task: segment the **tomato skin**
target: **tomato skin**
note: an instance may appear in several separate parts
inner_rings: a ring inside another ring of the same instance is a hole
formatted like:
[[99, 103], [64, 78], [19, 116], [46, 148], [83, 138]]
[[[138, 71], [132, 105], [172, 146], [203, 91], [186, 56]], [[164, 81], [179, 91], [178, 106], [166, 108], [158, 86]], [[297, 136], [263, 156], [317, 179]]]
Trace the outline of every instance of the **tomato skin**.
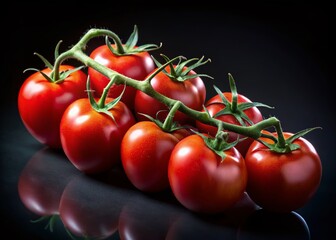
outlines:
[[226, 156], [223, 160], [212, 150], [206, 146], [202, 137], [195, 135], [191, 135], [181, 140], [175, 147], [171, 155], [168, 168], [168, 175], [171, 188], [178, 201], [188, 209], [198, 212], [211, 213], [216, 213], [224, 211], [230, 208], [240, 200], [244, 193], [247, 181], [247, 173], [244, 159], [237, 149], [233, 147], [225, 152]]
[[[128, 77], [138, 80], [144, 80], [151, 71], [155, 68], [155, 64], [149, 53], [145, 51], [139, 53], [128, 55], [118, 56], [111, 52], [107, 45], [101, 45], [95, 49], [91, 52], [90, 57], [100, 64]], [[91, 87], [95, 92], [95, 96], [100, 97], [103, 91], [103, 90], [110, 80], [104, 75], [94, 69], [89, 67], [88, 72], [91, 82]], [[126, 86], [125, 91], [122, 96], [122, 100], [132, 111], [134, 108], [134, 100], [136, 89], [130, 86]], [[110, 88], [108, 96], [114, 98], [118, 97], [122, 92], [124, 88], [124, 85], [114, 85]], [[112, 47], [116, 47], [113, 44]]]
[[121, 159], [124, 170], [129, 179], [136, 188], [142, 191], [151, 192], [157, 192], [169, 188], [168, 174], [167, 176], [169, 158], [172, 151], [175, 146], [184, 135], [182, 134], [190, 134], [183, 130], [178, 130], [174, 133], [169, 133], [164, 131], [157, 125], [153, 122], [149, 121], [141, 121], [132, 126], [125, 134], [121, 144]]
[[[239, 136], [239, 139], [244, 139], [235, 146], [244, 157], [250, 145], [253, 141], [253, 138], [246, 138], [246, 136], [238, 134], [234, 132], [228, 131], [229, 135], [228, 142], [234, 142]], [[206, 108], [211, 116], [213, 116], [221, 110], [225, 108], [225, 106], [219, 96], [220, 95], [215, 95], [206, 102]], [[254, 124], [259, 122], [263, 120], [263, 116], [257, 107], [253, 107], [247, 109], [243, 111]], [[196, 127], [202, 132], [210, 134], [211, 136], [215, 136], [217, 132], [217, 127], [212, 126], [201, 122], [196, 120]], [[221, 115], [215, 118], [224, 122], [236, 125], [241, 125], [233, 115], [227, 114], [225, 115]], [[239, 103], [250, 102], [252, 101], [243, 95], [238, 94], [237, 101]], [[232, 100], [232, 92], [223, 92], [224, 95], [230, 103]], [[244, 121], [247, 126], [250, 125], [248, 122]]]
[[[322, 174], [322, 168], [319, 156], [312, 144], [302, 137], [295, 140], [293, 143], [299, 145], [300, 148], [290, 153], [276, 153], [271, 151], [258, 141], [254, 141], [251, 145], [247, 153], [245, 158], [248, 174], [248, 178], [247, 191], [252, 200], [261, 207], [268, 210], [278, 212], [289, 212], [297, 209], [303, 206], [314, 194], [317, 190], [321, 180]], [[283, 134], [286, 139], [294, 134], [286, 132]], [[268, 139], [262, 139], [270, 143], [272, 142]]]
[[[62, 83], [53, 83], [48, 81], [40, 72], [36, 72], [31, 75], [25, 80], [20, 89], [18, 95], [18, 108], [20, 116], [26, 128], [32, 136], [38, 140], [39, 142], [52, 148], [61, 148], [59, 126], [63, 113], [70, 103], [71, 103], [77, 99], [86, 97], [87, 93], [85, 92], [87, 75], [83, 72], [79, 70], [69, 75]], [[60, 71], [62, 71], [74, 69], [74, 67], [69, 65], [60, 65]], [[48, 68], [42, 70], [45, 74], [50, 75], [51, 70]]]
[[[185, 82], [180, 82], [170, 79], [162, 70], [151, 80], [151, 84], [154, 90], [162, 94], [163, 95], [173, 99], [179, 100], [187, 106], [193, 109], [197, 110], [201, 110], [205, 101], [206, 95], [206, 89], [203, 80], [199, 77], [194, 78], [183, 81]], [[137, 89], [135, 96], [135, 101], [134, 106], [136, 114], [136, 118], [140, 121], [148, 120], [146, 117], [139, 114], [138, 113], [146, 114], [154, 118], [158, 117], [159, 120], [163, 121], [166, 117], [168, 113], [168, 108], [162, 103], [143, 92]], [[181, 125], [186, 124], [194, 125], [194, 120], [189, 117], [185, 114], [179, 111], [175, 113], [174, 121], [180, 122]], [[168, 66], [165, 70], [170, 73], [170, 68]], [[190, 71], [189, 75], [192, 74], [197, 74], [193, 71]]]
[[[111, 117], [104, 113], [100, 113], [94, 110], [90, 104], [89, 99], [85, 98], [86, 99], [80, 99], [72, 103], [65, 111], [60, 124], [61, 140], [63, 149], [66, 155], [73, 164], [81, 171], [90, 174], [98, 173], [106, 170], [119, 163], [120, 163], [120, 147], [121, 141], [128, 128], [135, 124], [135, 118], [127, 106], [123, 102], [119, 101], [110, 111], [115, 119], [115, 123]], [[111, 102], [112, 98], [107, 98], [105, 102]]]

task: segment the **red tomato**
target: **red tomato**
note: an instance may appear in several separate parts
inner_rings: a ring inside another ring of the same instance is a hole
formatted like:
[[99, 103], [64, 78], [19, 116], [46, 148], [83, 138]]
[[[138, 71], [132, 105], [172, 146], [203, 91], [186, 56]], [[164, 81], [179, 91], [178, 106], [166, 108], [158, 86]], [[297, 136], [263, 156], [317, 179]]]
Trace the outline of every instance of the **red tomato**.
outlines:
[[[206, 95], [206, 89], [203, 80], [199, 77], [191, 78], [184, 81], [179, 81], [171, 79], [164, 71], [160, 71], [151, 81], [151, 84], [154, 90], [170, 98], [174, 99], [179, 100], [187, 106], [195, 110], [201, 110], [205, 101]], [[165, 119], [169, 111], [167, 106], [143, 92], [139, 90], [136, 91], [134, 107], [136, 113], [141, 113], [146, 114], [154, 118], [157, 118], [162, 121]], [[194, 125], [194, 120], [189, 117], [185, 114], [181, 112], [177, 111], [175, 114], [174, 121], [178, 122], [183, 125], [183, 124], [187, 124]], [[135, 115], [139, 121], [147, 120], [147, 118], [139, 114]], [[171, 72], [170, 68], [169, 66], [164, 69], [169, 73]], [[192, 75], [196, 74], [192, 69], [188, 75]]]
[[[232, 142], [236, 141], [238, 137], [241, 139], [235, 146], [244, 157], [250, 145], [254, 140], [251, 138], [246, 138], [246, 136], [238, 134], [234, 132], [228, 131], [229, 135], [228, 136], [228, 142]], [[211, 98], [207, 101], [205, 106], [209, 113], [211, 117], [215, 116], [219, 111], [223, 110], [226, 106], [222, 101], [219, 95], [215, 95], [215, 96]], [[243, 111], [244, 113], [254, 124], [263, 120], [262, 114], [257, 107], [251, 107]], [[213, 136], [215, 136], [217, 132], [217, 127], [212, 126], [201, 122], [196, 120], [196, 127], [202, 132], [207, 133]], [[227, 123], [238, 125], [242, 125], [241, 124], [234, 115], [230, 114], [226, 114], [224, 115], [220, 115], [215, 117], [215, 118]], [[251, 101], [246, 97], [238, 93], [237, 100], [237, 104], [244, 103], [251, 103]], [[232, 92], [225, 92], [223, 93], [229, 102], [233, 101], [232, 100]], [[251, 125], [245, 120], [243, 120], [246, 126]]]
[[125, 134], [121, 144], [121, 159], [124, 170], [129, 179], [136, 188], [143, 191], [154, 192], [161, 191], [169, 187], [168, 175], [167, 174], [170, 155], [173, 149], [180, 139], [189, 134], [187, 130], [183, 129], [177, 130], [171, 133], [163, 131], [156, 123], [149, 121], [141, 121], [132, 126]]
[[237, 149], [233, 147], [225, 151], [225, 157], [223, 159], [206, 145], [202, 137], [198, 135], [190, 135], [179, 142], [172, 151], [169, 163], [168, 174], [170, 185], [173, 193], [179, 202], [187, 208], [193, 211], [209, 213], [216, 213], [227, 210], [236, 204], [242, 197], [244, 193], [247, 181], [247, 173], [244, 160], [242, 156]]
[[[289, 212], [304, 206], [317, 190], [320, 183], [322, 172], [321, 162], [318, 154], [311, 143], [301, 137], [293, 141], [301, 148], [288, 153], [278, 153], [271, 150], [258, 141], [254, 141], [251, 145], [247, 153], [245, 158], [248, 174], [248, 178], [247, 191], [252, 200], [261, 207], [271, 211], [284, 212]], [[294, 134], [291, 133], [284, 133], [285, 140]], [[264, 138], [264, 142], [272, 143], [272, 140]]]
[[[119, 73], [131, 78], [138, 80], [144, 80], [147, 76], [155, 67], [154, 62], [149, 53], [146, 51], [125, 55], [118, 56], [111, 52], [111, 51], [107, 45], [103, 45], [96, 48], [90, 55], [90, 57], [99, 63]], [[103, 90], [109, 82], [109, 78], [92, 68], [88, 68], [88, 75], [90, 76], [91, 84], [92, 89], [95, 90], [95, 94], [98, 98], [102, 94]], [[130, 86], [127, 86], [124, 92], [121, 100], [133, 111], [134, 105], [134, 100], [136, 89]], [[109, 91], [109, 97], [116, 98], [122, 93], [124, 89], [124, 85], [112, 85]], [[116, 47], [113, 44], [112, 47]]]
[[[59, 126], [63, 113], [70, 103], [71, 103], [77, 99], [86, 97], [87, 95], [85, 91], [87, 75], [79, 69], [71, 74], [62, 81], [58, 83], [53, 83], [48, 80], [39, 72], [34, 73], [27, 78], [21, 87], [18, 96], [18, 108], [20, 116], [25, 126], [32, 136], [36, 138], [41, 143], [49, 146], [53, 148], [61, 148]], [[60, 68], [60, 72], [74, 69], [74, 66], [62, 65]], [[47, 75], [51, 74], [51, 69], [47, 68], [41, 71]]]
[[[105, 113], [98, 112], [91, 106], [89, 98], [84, 98], [73, 102], [65, 111], [61, 121], [60, 128], [62, 146], [66, 155], [69, 159], [79, 170], [89, 174], [105, 171], [120, 162], [120, 146], [122, 138], [126, 132], [135, 122], [135, 118], [127, 106], [123, 102], [119, 101], [109, 112], [113, 115], [114, 119]], [[107, 98], [106, 103], [111, 102], [112, 98]]]

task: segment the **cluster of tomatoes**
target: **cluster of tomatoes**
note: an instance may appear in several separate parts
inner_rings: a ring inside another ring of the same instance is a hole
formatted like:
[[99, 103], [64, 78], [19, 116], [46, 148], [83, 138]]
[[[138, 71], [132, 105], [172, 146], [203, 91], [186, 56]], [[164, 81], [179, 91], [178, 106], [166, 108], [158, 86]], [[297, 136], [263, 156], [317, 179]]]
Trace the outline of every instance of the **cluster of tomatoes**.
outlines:
[[[282, 153], [272, 151], [263, 143], [227, 130], [225, 139], [218, 138], [218, 129], [179, 111], [174, 114], [172, 122], [166, 121], [170, 116], [168, 107], [145, 92], [129, 86], [113, 84], [106, 89], [111, 80], [93, 67], [88, 67], [87, 72], [80, 68], [68, 65], [60, 65], [59, 74], [53, 72], [53, 66], [48, 63], [46, 68], [30, 75], [21, 87], [18, 98], [18, 107], [21, 118], [28, 131], [40, 142], [52, 148], [62, 149], [67, 157], [76, 168], [86, 174], [98, 174], [108, 170], [117, 165], [121, 165], [131, 183], [138, 189], [145, 192], [158, 192], [169, 188], [180, 203], [188, 209], [198, 212], [215, 213], [224, 211], [235, 205], [242, 197], [245, 192], [260, 206], [273, 211], [291, 211], [302, 207], [313, 195], [319, 186], [322, 172], [319, 156], [312, 145], [302, 137], [292, 140], [298, 147], [293, 151]], [[174, 64], [170, 64], [151, 79], [150, 83], [153, 90], [169, 98], [180, 101], [187, 107], [196, 111], [205, 112], [212, 117], [228, 123], [245, 126], [252, 125], [263, 120], [263, 116], [257, 107], [264, 105], [251, 102], [247, 97], [237, 93], [232, 76], [229, 74], [231, 92], [220, 92], [206, 101], [206, 87], [201, 74], [196, 73], [196, 67], [205, 63], [201, 59], [194, 63], [192, 59]], [[136, 41], [129, 40], [123, 46], [107, 43], [96, 48], [89, 55], [95, 62], [132, 79], [143, 81], [162, 65], [150, 55], [148, 48], [136, 46]], [[285, 139], [290, 139], [293, 133], [284, 133]], [[132, 35], [133, 40], [137, 33], [136, 28]], [[262, 141], [272, 143], [268, 137]]]

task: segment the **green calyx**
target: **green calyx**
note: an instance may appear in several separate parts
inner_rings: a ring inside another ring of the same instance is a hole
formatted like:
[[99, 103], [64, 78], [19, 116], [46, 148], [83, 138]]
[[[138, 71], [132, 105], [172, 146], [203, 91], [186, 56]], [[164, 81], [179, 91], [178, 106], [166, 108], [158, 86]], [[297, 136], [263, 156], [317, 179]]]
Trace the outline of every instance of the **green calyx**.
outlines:
[[[52, 83], [60, 83], [64, 81], [69, 75], [83, 68], [85, 66], [80, 66], [76, 68], [70, 70], [62, 71], [57, 74], [58, 76], [56, 80], [54, 69], [54, 66], [45, 58], [41, 55], [35, 52], [34, 54], [36, 55], [44, 62], [45, 66], [46, 67], [52, 70], [50, 74], [51, 75], [48, 75], [40, 70], [35, 68], [28, 68], [23, 71], [24, 72], [31, 70], [34, 71], [38, 72], [47, 80]], [[62, 41], [60, 40], [56, 46], [55, 48], [54, 55], [54, 59], [56, 60], [59, 56], [59, 47]]]
[[[171, 107], [167, 116], [163, 123], [162, 121], [160, 121], [157, 117], [156, 119], [146, 114], [140, 113], [139, 114], [144, 116], [148, 118], [149, 120], [153, 122], [158, 126], [165, 132], [173, 132], [177, 130], [185, 128], [184, 126], [180, 126], [177, 121], [173, 121], [174, 116], [179, 107], [180, 107], [181, 103], [180, 101], [176, 101], [172, 107]], [[160, 110], [157, 114], [160, 112], [161, 112]]]
[[246, 122], [252, 125], [254, 124], [245, 113], [244, 111], [250, 108], [255, 107], [261, 107], [274, 108], [259, 102], [248, 102], [238, 103], [238, 94], [236, 86], [234, 79], [230, 73], [228, 74], [229, 78], [230, 88], [232, 96], [232, 101], [230, 102], [218, 87], [214, 86], [214, 88], [217, 93], [220, 97], [222, 101], [223, 102], [218, 102], [225, 105], [225, 108], [224, 108], [213, 116], [215, 118], [222, 115], [233, 115], [242, 126], [246, 126]]
[[299, 145], [294, 143], [295, 140], [314, 130], [318, 129], [322, 129], [319, 127], [313, 127], [315, 128], [310, 128], [302, 130], [294, 134], [285, 140], [282, 131], [278, 136], [278, 138], [274, 139], [274, 143], [268, 143], [260, 139], [258, 139], [258, 141], [265, 145], [268, 148], [272, 151], [278, 153], [289, 153], [293, 151], [297, 150], [301, 147]]
[[106, 44], [112, 53], [118, 56], [129, 55], [136, 54], [142, 52], [147, 52], [155, 50], [161, 48], [162, 44], [158, 45], [154, 44], [147, 44], [139, 46], [137, 46], [138, 38], [138, 29], [136, 25], [135, 25], [132, 33], [124, 45], [122, 43], [120, 39], [116, 34], [113, 38], [113, 42], [114, 41], [116, 47], [114, 48], [109, 41], [109, 37], [107, 36], [106, 35], [105, 40]]
[[116, 98], [115, 98], [110, 102], [106, 104], [105, 102], [108, 95], [108, 92], [114, 81], [111, 79], [109, 83], [104, 89], [103, 93], [100, 98], [98, 102], [98, 104], [95, 100], [92, 93], [93, 92], [90, 87], [90, 79], [88, 76], [86, 86], [89, 100], [92, 107], [95, 111], [106, 114], [110, 117], [111, 117], [115, 124], [117, 124], [113, 115], [109, 110], [111, 110], [121, 99], [126, 87], [126, 84], [121, 94]]
[[[188, 60], [182, 61], [181, 57], [178, 63], [174, 66], [175, 65], [171, 62], [169, 65], [170, 72], [165, 69], [162, 70], [168, 77], [174, 81], [182, 82], [186, 80], [198, 77], [207, 77], [212, 78], [211, 76], [204, 74], [188, 74], [194, 69], [211, 61], [210, 59], [203, 61], [204, 57], [203, 55], [200, 59], [196, 58], [193, 58]], [[171, 61], [166, 55], [162, 54], [160, 54], [165, 60], [167, 62]], [[158, 67], [161, 67], [162, 65], [161, 63], [157, 61], [154, 57], [152, 57]], [[197, 61], [188, 67], [187, 66], [187, 65], [194, 61]]]
[[221, 161], [223, 161], [224, 160], [226, 156], [225, 151], [228, 150], [233, 147], [237, 144], [239, 140], [237, 139], [236, 141], [232, 142], [231, 143], [227, 142], [228, 134], [227, 132], [224, 132], [220, 130], [217, 133], [215, 137], [207, 136], [191, 129], [191, 131], [192, 131], [203, 139], [208, 148], [212, 150], [214, 152], [219, 156], [221, 157]]

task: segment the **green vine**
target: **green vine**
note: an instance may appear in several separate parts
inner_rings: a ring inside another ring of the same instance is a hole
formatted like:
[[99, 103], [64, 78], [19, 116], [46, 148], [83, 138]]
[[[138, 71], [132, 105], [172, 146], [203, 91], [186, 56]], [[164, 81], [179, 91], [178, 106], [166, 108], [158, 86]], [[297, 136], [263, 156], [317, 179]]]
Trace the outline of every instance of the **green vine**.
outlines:
[[[174, 111], [178, 110], [195, 119], [202, 122], [216, 127], [222, 129], [228, 130], [257, 140], [261, 137], [271, 139], [276, 147], [271, 146], [266, 144], [271, 150], [279, 152], [286, 152], [294, 150], [298, 148], [292, 143], [294, 139], [288, 140], [284, 138], [280, 121], [275, 117], [270, 117], [252, 125], [247, 126], [243, 126], [227, 123], [211, 117], [206, 111], [198, 111], [190, 108], [177, 100], [169, 98], [159, 93], [152, 88], [150, 82], [153, 77], [168, 66], [172, 67], [174, 61], [178, 61], [178, 68], [170, 73], [173, 77], [177, 70], [183, 76], [177, 80], [182, 81], [188, 78], [187, 74], [193, 67], [205, 64], [208, 60], [203, 62], [203, 57], [200, 59], [191, 59], [180, 63], [184, 58], [180, 56], [170, 59], [161, 53], [161, 56], [166, 60], [166, 64], [161, 64], [155, 58], [154, 60], [159, 66], [157, 70], [143, 81], [139, 81], [128, 77], [104, 66], [95, 61], [85, 53], [86, 46], [91, 39], [98, 37], [105, 37], [109, 46], [108, 38], [113, 39], [118, 48], [110, 50], [124, 52], [125, 50], [118, 36], [113, 32], [109, 30], [92, 28], [87, 31], [80, 39], [79, 41], [68, 50], [57, 56], [53, 70], [54, 78], [58, 78], [59, 68], [62, 62], [70, 58], [78, 60], [86, 66], [93, 68], [113, 81], [114, 84], [125, 84], [143, 92], [164, 104], [170, 108], [174, 107]], [[135, 27], [134, 31], [126, 44], [126, 49], [134, 49], [137, 38], [137, 28]], [[272, 135], [263, 133], [263, 129], [274, 127], [277, 134], [277, 138]], [[112, 105], [105, 106], [102, 102], [97, 103], [92, 102], [92, 104], [102, 111], [106, 112], [107, 107]], [[191, 69], [184, 70], [183, 66], [187, 63], [197, 60]], [[236, 111], [243, 107], [237, 105], [236, 101], [233, 101], [232, 109]], [[316, 128], [301, 131], [294, 136], [301, 136]], [[147, 49], [152, 50], [157, 49], [161, 46], [151, 45], [146, 45]], [[231, 87], [235, 90], [233, 83], [233, 77], [229, 75]], [[250, 107], [260, 105], [260, 103], [253, 103]], [[208, 75], [203, 75], [208, 77]]]

